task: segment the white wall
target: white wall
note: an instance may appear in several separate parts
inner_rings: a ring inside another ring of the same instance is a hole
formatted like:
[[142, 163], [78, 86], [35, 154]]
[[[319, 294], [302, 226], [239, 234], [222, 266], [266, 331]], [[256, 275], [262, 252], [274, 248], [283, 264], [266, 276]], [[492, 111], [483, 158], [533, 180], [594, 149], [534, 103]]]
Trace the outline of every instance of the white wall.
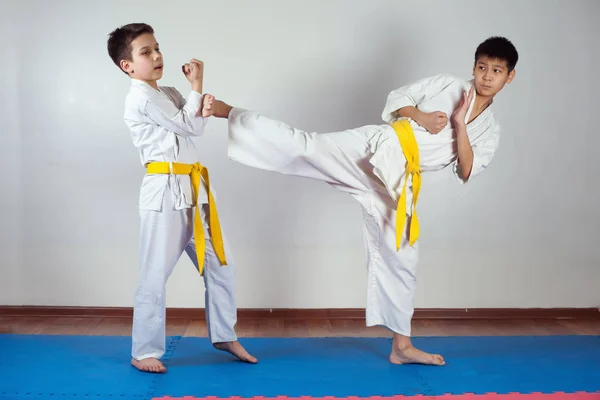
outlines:
[[[5, 9], [11, 10], [16, 9], [16, 1], [2, 1], [0, 11], [0, 35], [4, 39], [0, 85], [5, 90], [0, 99], [0, 118], [2, 122], [0, 133], [0, 148], [2, 152], [0, 159], [0, 186], [2, 190], [0, 197], [0, 269], [0, 304], [20, 304], [22, 300], [22, 286], [21, 275], [23, 267], [21, 260], [21, 196], [22, 184], [20, 134], [20, 97], [18, 81], [20, 75], [18, 58], [19, 52], [18, 41], [8, 39], [14, 35], [15, 20], [11, 19], [12, 13], [6, 13]], [[9, 63], [5, 60], [15, 60]]]
[[[419, 209], [423, 232], [416, 307], [588, 307], [600, 305], [600, 247], [598, 243], [598, 99], [598, 48], [600, 3], [596, 1], [402, 1], [314, 0], [299, 2], [274, 0], [238, 1], [105, 1], [2, 1], [3, 73], [2, 199], [0, 304], [87, 306], [131, 306], [136, 281], [138, 228], [137, 199], [143, 170], [122, 118], [124, 97], [129, 87], [128, 78], [112, 65], [106, 50], [107, 33], [124, 23], [144, 21], [154, 26], [165, 57], [164, 84], [175, 85], [186, 95], [189, 87], [179, 66], [193, 56], [205, 61], [205, 89], [235, 105], [255, 109], [306, 130], [327, 131], [377, 123], [388, 92], [410, 81], [444, 71], [470, 78], [473, 53], [479, 42], [496, 33], [513, 39], [521, 55], [516, 78], [498, 97], [494, 108], [504, 127], [500, 150], [490, 169], [469, 186], [460, 187], [447, 172], [426, 176]], [[239, 308], [271, 307], [326, 308], [365, 306], [365, 275], [360, 208], [353, 200], [321, 183], [249, 169], [226, 159], [226, 121], [216, 119], [198, 143], [200, 158], [209, 167], [220, 198], [219, 211], [237, 258]], [[169, 283], [169, 307], [203, 307], [203, 287], [189, 260], [183, 256]]]

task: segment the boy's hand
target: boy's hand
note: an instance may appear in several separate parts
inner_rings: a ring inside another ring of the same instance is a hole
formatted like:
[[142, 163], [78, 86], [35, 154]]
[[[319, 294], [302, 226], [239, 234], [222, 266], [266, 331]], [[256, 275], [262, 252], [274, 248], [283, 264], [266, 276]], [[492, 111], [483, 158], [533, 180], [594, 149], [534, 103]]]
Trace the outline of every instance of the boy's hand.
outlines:
[[183, 73], [188, 80], [188, 81], [192, 82], [190, 80], [190, 72], [191, 72], [190, 68], [190, 64], [188, 63], [187, 63], [183, 65], [182, 66], [181, 68]]
[[446, 114], [440, 111], [435, 112], [427, 113], [420, 112], [415, 122], [416, 122], [423, 127], [430, 133], [435, 134], [439, 133], [448, 123], [448, 119]]
[[209, 94], [205, 94], [200, 108], [197, 113], [196, 116], [201, 116], [206, 118], [212, 116], [214, 113], [213, 107], [213, 103], [215, 100], [214, 96]]
[[182, 65], [182, 71], [188, 80], [192, 85], [192, 89], [201, 93], [202, 92], [203, 72], [204, 66], [203, 62], [196, 59], [192, 59], [189, 63]]
[[460, 103], [453, 113], [452, 116], [452, 120], [454, 124], [465, 124], [466, 122], [465, 120], [467, 111], [468, 109], [474, 94], [473, 86], [470, 87], [469, 93], [463, 92], [463, 96]]
[[191, 82], [198, 81], [202, 81], [203, 79], [203, 72], [204, 66], [203, 62], [195, 59], [190, 60], [190, 74]]

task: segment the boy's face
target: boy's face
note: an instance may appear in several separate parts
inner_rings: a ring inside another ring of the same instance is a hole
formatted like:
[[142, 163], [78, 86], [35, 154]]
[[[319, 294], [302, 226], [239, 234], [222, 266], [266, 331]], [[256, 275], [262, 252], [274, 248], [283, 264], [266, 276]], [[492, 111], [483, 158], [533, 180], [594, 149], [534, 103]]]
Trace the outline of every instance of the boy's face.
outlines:
[[120, 65], [124, 71], [128, 72], [131, 77], [147, 82], [154, 82], [162, 78], [163, 72], [163, 58], [154, 35], [146, 33], [137, 37], [131, 44], [131, 60], [121, 60]]
[[493, 97], [503, 88], [505, 84], [510, 83], [513, 79], [515, 75], [515, 69], [508, 73], [508, 67], [505, 60], [492, 59], [486, 56], [481, 56], [475, 63], [473, 72], [475, 88], [478, 95], [484, 97]]

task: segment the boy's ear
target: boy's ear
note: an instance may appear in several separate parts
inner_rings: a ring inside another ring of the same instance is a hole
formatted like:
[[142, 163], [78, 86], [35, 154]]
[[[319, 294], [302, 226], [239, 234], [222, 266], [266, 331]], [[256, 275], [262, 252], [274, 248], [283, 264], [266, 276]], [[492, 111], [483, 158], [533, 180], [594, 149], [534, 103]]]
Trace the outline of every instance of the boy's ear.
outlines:
[[130, 73], [134, 72], [130, 61], [126, 60], [121, 60], [120, 62], [120, 66], [122, 70], [128, 73]]
[[514, 68], [508, 75], [507, 83], [511, 83], [514, 78], [516, 74], [516, 70]]

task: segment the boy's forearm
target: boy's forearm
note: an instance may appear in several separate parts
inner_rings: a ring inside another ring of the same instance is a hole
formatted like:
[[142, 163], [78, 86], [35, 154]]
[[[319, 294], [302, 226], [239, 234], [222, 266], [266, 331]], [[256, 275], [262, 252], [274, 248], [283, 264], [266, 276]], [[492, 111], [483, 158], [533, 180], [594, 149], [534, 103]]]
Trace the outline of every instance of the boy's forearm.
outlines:
[[457, 137], [458, 151], [458, 155], [459, 165], [461, 169], [461, 174], [464, 179], [468, 179], [471, 173], [473, 162], [474, 157], [471, 145], [467, 133], [466, 126], [463, 122], [455, 125], [455, 129]]
[[413, 106], [406, 106], [397, 110], [396, 112], [399, 117], [409, 118], [418, 123], [419, 123], [421, 112], [420, 110]]
[[[191, 90], [196, 92], [202, 95], [202, 91], [203, 89], [202, 84], [202, 80], [198, 81], [192, 81], [191, 84]], [[196, 109], [193, 115], [196, 117], [201, 117], [203, 105], [202, 104], [202, 99], [199, 101], [201, 102], [197, 110]]]
[[202, 80], [198, 81], [196, 81], [192, 82], [192, 90], [197, 92], [201, 94], [202, 92], [203, 87]]

